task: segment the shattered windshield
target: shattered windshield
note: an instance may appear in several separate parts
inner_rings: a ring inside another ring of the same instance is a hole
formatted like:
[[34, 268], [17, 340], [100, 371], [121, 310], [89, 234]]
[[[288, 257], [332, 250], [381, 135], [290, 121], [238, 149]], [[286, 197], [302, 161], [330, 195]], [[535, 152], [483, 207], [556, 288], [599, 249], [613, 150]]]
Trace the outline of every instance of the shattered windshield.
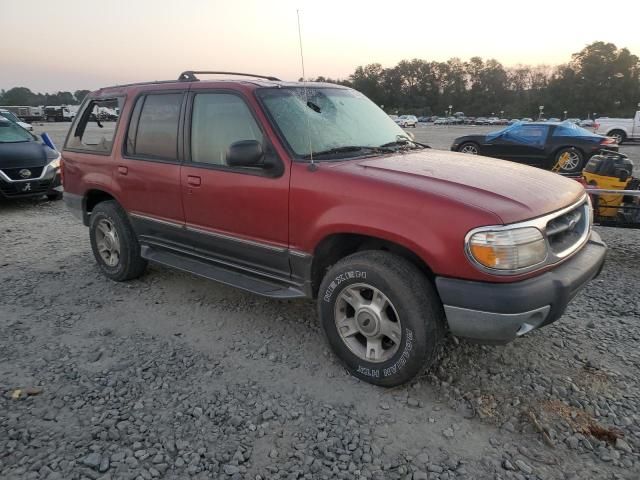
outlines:
[[389, 150], [389, 146], [410, 141], [406, 133], [382, 110], [365, 96], [358, 92], [350, 89], [309, 87], [267, 88], [258, 90], [258, 95], [287, 143], [296, 155], [301, 158], [329, 158], [341, 158], [358, 156], [371, 153], [379, 154]]

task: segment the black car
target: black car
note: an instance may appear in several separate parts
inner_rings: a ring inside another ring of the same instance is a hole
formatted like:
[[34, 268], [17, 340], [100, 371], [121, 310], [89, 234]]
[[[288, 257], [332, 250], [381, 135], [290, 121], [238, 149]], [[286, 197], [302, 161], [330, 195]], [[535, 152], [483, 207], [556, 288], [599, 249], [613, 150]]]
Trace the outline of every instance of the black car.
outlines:
[[571, 174], [580, 172], [590, 157], [604, 149], [618, 151], [618, 146], [613, 139], [595, 134], [569, 122], [534, 122], [530, 123], [516, 123], [501, 130], [483, 135], [469, 135], [456, 138], [451, 146], [451, 150], [472, 154], [477, 154], [514, 161], [551, 170], [556, 165], [563, 154], [568, 153], [569, 157], [564, 163], [559, 171], [566, 174]]
[[38, 141], [37, 137], [15, 123], [0, 117], [0, 197], [11, 198], [40, 197], [45, 195], [51, 200], [56, 200], [62, 198], [62, 189], [60, 179], [60, 153]]

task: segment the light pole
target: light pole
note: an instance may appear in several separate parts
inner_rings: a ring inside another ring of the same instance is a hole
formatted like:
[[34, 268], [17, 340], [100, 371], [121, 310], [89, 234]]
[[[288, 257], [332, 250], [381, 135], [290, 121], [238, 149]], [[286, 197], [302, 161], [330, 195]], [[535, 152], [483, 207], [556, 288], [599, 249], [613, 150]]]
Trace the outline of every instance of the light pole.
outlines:
[[504, 116], [504, 112], [502, 109], [500, 112], [500, 118], [502, 119]]
[[567, 115], [568, 111], [566, 109], [563, 113], [563, 120], [566, 120], [567, 119]]
[[540, 105], [539, 108], [539, 115], [538, 120], [540, 120], [541, 119], [543, 115], [544, 105]]
[[451, 116], [452, 112], [452, 110], [453, 106], [451, 105], [449, 105], [449, 116]]

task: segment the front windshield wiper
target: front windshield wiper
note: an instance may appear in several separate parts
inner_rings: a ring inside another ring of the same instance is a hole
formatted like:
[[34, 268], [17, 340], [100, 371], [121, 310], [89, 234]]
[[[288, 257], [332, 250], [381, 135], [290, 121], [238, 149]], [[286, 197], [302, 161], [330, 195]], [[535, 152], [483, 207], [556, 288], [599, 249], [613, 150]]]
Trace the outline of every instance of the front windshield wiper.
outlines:
[[396, 151], [394, 149], [384, 146], [357, 146], [346, 146], [336, 147], [316, 152], [309, 154], [303, 155], [302, 158], [309, 159], [313, 156], [314, 158], [318, 156], [338, 154], [342, 153], [361, 152], [361, 151], [369, 153], [393, 153]]
[[416, 141], [408, 137], [402, 135], [398, 135], [395, 141], [389, 142], [384, 144], [379, 147], [384, 148], [397, 147], [407, 146], [411, 144], [423, 148], [431, 148], [430, 146]]

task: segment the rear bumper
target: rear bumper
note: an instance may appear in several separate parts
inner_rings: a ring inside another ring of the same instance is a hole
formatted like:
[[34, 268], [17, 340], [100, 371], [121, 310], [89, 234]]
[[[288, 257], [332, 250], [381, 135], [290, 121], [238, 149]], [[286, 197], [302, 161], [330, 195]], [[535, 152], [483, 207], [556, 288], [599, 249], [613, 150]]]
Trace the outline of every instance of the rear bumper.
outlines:
[[454, 335], [471, 339], [483, 343], [507, 343], [536, 328], [552, 323], [563, 314], [568, 304], [587, 283], [599, 274], [603, 266], [606, 254], [606, 246], [597, 233], [593, 231], [590, 238], [581, 251], [557, 267], [536, 277], [517, 282], [500, 284], [470, 281], [441, 277], [436, 278], [437, 288], [444, 306], [450, 330]]

